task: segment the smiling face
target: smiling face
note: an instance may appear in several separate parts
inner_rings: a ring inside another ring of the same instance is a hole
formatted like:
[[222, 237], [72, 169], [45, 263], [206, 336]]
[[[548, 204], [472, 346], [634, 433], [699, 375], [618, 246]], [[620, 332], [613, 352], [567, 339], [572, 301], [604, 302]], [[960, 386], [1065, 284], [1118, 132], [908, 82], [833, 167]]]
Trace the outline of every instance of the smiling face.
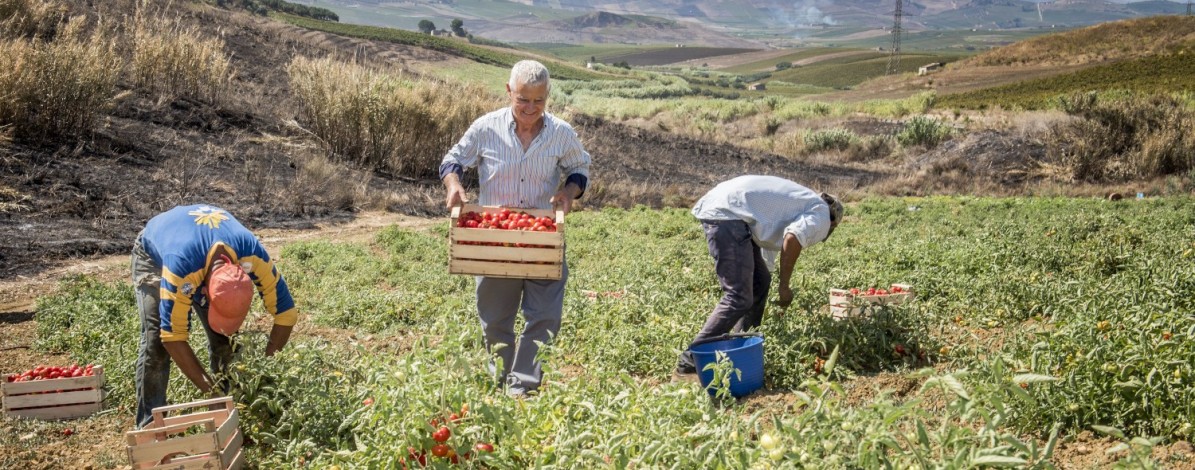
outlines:
[[508, 83], [507, 91], [511, 101], [512, 112], [519, 128], [533, 128], [538, 125], [543, 115], [548, 95], [548, 84], [546, 83], [530, 84], [520, 83], [513, 87]]

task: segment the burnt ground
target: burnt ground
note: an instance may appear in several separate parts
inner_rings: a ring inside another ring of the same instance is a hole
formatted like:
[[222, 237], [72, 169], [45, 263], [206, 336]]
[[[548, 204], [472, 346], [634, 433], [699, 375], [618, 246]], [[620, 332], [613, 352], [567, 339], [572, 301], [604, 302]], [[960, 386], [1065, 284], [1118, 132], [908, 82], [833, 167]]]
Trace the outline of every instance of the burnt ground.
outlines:
[[[176, 205], [202, 202], [223, 206], [252, 228], [299, 228], [320, 222], [349, 220], [362, 210], [377, 209], [419, 216], [444, 216], [439, 181], [396, 178], [341, 163], [331, 175], [304, 172], [306, 161], [327, 158], [302, 126], [288, 83], [285, 67], [294, 57], [355, 56], [409, 70], [410, 63], [453, 65], [462, 59], [421, 48], [352, 39], [303, 30], [261, 18], [185, 3], [172, 12], [192, 24], [219, 24], [236, 72], [233, 97], [215, 106], [184, 99], [161, 99], [120, 83], [120, 93], [94, 132], [75, 138], [36, 143], [0, 141], [0, 279], [34, 274], [59, 261], [128, 252], [140, 227], [154, 215]], [[593, 158], [592, 185], [582, 204], [589, 207], [686, 205], [722, 179], [745, 173], [774, 174], [816, 187], [829, 184], [853, 188], [864, 186], [882, 176], [863, 170], [795, 162], [778, 155], [692, 139], [577, 115], [572, 121]], [[92, 2], [77, 1], [74, 11], [96, 16], [118, 17], [131, 11], [131, 0]]]

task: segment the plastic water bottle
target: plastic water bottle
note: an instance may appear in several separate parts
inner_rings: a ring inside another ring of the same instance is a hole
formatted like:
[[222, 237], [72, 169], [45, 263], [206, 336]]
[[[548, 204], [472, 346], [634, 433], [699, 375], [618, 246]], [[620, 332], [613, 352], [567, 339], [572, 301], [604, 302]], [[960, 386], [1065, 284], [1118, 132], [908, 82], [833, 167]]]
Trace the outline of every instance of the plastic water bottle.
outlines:
[[1142, 192], [1138, 192], [1137, 195], [1137, 199], [1139, 200], [1144, 199], [1144, 195]]

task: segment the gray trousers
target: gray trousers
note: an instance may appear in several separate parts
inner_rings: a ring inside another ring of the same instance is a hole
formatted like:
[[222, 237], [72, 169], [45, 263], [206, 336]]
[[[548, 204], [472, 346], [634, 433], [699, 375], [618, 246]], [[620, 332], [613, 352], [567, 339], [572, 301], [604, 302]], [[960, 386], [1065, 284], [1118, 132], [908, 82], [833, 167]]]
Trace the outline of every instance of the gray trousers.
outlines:
[[[716, 274], [723, 291], [722, 297], [693, 341], [695, 342], [733, 332], [743, 332], [758, 327], [761, 323], [771, 283], [771, 275], [758, 245], [754, 242], [748, 224], [740, 220], [703, 220], [702, 223], [710, 255], [714, 258]], [[691, 353], [686, 349], [678, 359], [678, 365], [695, 366]]]
[[[476, 277], [476, 294], [479, 317], [485, 338], [487, 351], [499, 359], [502, 367], [500, 373], [496, 364], [491, 362], [490, 369], [498, 381], [507, 387], [508, 394], [520, 394], [536, 390], [542, 382], [542, 366], [536, 357], [540, 348], [537, 342], [547, 343], [558, 333], [561, 324], [565, 286], [568, 276], [568, 268], [565, 262], [560, 280], [541, 280]], [[520, 306], [525, 322], [523, 330], [516, 339], [514, 328]]]
[[[131, 259], [131, 275], [135, 290], [135, 296], [141, 320], [141, 335], [135, 373], [135, 386], [137, 406], [135, 424], [139, 429], [152, 422], [152, 409], [168, 404], [166, 395], [172, 361], [161, 340], [161, 320], [159, 312], [162, 266], [154, 262], [144, 249], [139, 234], [133, 248]], [[197, 315], [206, 332], [209, 344], [210, 369], [213, 374], [222, 374], [233, 355], [230, 338], [215, 332], [208, 326], [208, 311], [206, 303], [199, 305], [195, 303], [191, 311]]]

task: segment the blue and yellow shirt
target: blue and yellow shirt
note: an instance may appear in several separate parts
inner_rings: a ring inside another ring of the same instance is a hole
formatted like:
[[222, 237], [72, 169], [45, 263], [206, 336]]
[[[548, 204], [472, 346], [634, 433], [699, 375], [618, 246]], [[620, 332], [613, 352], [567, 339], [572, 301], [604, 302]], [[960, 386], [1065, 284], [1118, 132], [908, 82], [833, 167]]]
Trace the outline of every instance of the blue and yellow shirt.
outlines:
[[264, 248], [254, 235], [225, 210], [209, 205], [192, 205], [176, 207], [151, 219], [146, 226], [141, 241], [144, 249], [155, 262], [162, 266], [159, 310], [162, 341], [186, 341], [190, 327], [190, 310], [194, 303], [206, 304], [206, 281], [211, 260], [218, 246], [224, 245], [234, 254], [233, 262], [239, 263], [255, 284], [267, 311], [272, 314], [276, 325], [293, 326], [297, 321], [297, 310], [285, 281], [278, 273]]

